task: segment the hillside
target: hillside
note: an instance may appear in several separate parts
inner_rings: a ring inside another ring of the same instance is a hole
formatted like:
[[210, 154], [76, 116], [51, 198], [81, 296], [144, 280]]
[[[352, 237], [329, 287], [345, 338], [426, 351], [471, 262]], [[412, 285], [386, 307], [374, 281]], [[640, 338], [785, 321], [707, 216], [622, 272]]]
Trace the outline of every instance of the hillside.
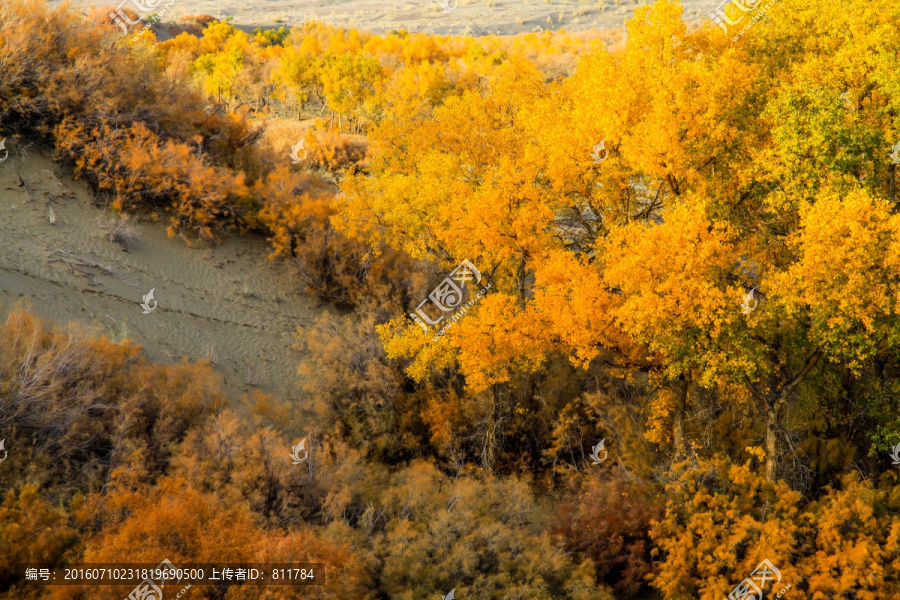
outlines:
[[[473, 0], [451, 0], [448, 5], [455, 7], [444, 13], [440, 0], [413, 3], [408, 0], [372, 1], [368, 0], [264, 0], [251, 2], [236, 0], [217, 1], [209, 0], [179, 0], [166, 11], [165, 21], [176, 21], [179, 16], [208, 14], [221, 19], [231, 17], [235, 25], [248, 30], [257, 27], [293, 27], [308, 21], [320, 21], [329, 25], [366, 30], [381, 34], [400, 29], [439, 35], [482, 35], [491, 34], [510, 35], [563, 29], [573, 33], [594, 30], [607, 30], [621, 28], [625, 20], [633, 17], [635, 8], [646, 4], [641, 0], [527, 0], [523, 2], [510, 0], [477, 1]], [[687, 21], [697, 23], [705, 19], [719, 4], [710, 0], [687, 0], [684, 4]], [[72, 5], [78, 7], [105, 6], [97, 0], [71, 0]], [[63, 0], [50, 0], [58, 4]]]

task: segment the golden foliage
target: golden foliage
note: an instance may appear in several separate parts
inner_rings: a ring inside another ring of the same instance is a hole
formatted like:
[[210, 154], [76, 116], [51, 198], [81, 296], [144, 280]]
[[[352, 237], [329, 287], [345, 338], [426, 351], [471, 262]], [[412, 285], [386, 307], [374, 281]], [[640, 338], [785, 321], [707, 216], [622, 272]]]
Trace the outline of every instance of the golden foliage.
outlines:
[[[299, 556], [333, 561], [335, 584], [315, 591], [324, 598], [435, 597], [457, 587], [457, 596], [602, 599], [641, 593], [645, 575], [666, 600], [719, 600], [766, 557], [779, 567], [795, 598], [886, 598], [898, 595], [899, 491], [885, 452], [899, 442], [897, 355], [900, 279], [896, 169], [886, 157], [899, 132], [898, 14], [883, 0], [804, 4], [783, 0], [736, 40], [712, 26], [689, 29], [675, 0], [636, 8], [620, 53], [568, 33], [474, 38], [392, 32], [379, 35], [316, 24], [249, 35], [226, 22], [194, 17], [173, 40], [126, 46], [103, 13], [80, 16], [25, 0], [0, 7], [0, 117], [5, 128], [46, 139], [61, 159], [121, 211], [165, 211], [173, 227], [209, 238], [254, 228], [321, 299], [358, 310], [353, 316], [327, 316], [300, 336], [302, 407], [261, 394], [229, 406], [209, 366], [148, 364], [134, 346], [52, 328], [17, 310], [0, 330], [0, 415], [17, 447], [41, 450], [28, 468], [12, 456], [1, 479], [11, 487], [0, 510], [2, 555], [21, 547], [29, 557], [78, 559], [287, 560]], [[405, 318], [463, 258], [475, 264], [491, 288], [441, 336]], [[309, 157], [300, 167], [256, 144], [269, 117], [297, 119]], [[587, 450], [607, 435], [610, 479], [584, 470]], [[292, 469], [285, 450], [306, 434], [317, 440], [308, 464]], [[740, 309], [751, 289], [757, 304]], [[24, 528], [53, 530], [29, 538]], [[652, 496], [664, 488], [665, 508]]]

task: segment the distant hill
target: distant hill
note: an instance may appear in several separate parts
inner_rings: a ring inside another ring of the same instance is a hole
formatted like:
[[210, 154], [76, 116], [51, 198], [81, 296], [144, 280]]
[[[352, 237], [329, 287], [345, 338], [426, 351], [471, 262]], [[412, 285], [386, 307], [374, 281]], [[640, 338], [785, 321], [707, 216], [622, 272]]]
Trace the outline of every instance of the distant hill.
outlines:
[[[635, 8], [647, 4], [642, 0], [580, 0], [547, 2], [536, 0], [448, 0], [451, 10], [443, 12], [441, 1], [371, 0], [354, 1], [336, 0], [311, 0], [300, 2], [296, 0], [177, 0], [168, 11], [166, 21], [185, 15], [207, 14], [222, 18], [232, 17], [234, 24], [242, 28], [292, 26], [308, 21], [318, 20], [331, 25], [383, 33], [397, 29], [446, 35], [472, 35], [499, 34], [506, 35], [564, 29], [569, 32], [622, 28], [624, 20], [633, 16]], [[685, 0], [684, 19], [689, 22], [700, 22], [716, 7], [717, 3], [710, 0]], [[104, 2], [96, 0], [70, 0], [75, 7], [104, 6]], [[62, 0], [49, 0], [49, 4], [60, 4]], [[158, 6], [167, 6], [168, 0]], [[132, 6], [127, 0], [123, 6]]]

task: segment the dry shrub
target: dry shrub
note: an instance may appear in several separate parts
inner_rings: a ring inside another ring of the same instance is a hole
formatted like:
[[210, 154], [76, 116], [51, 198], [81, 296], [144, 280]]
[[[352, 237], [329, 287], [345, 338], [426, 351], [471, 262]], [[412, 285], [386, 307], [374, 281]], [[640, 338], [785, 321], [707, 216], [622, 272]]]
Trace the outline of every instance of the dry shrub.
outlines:
[[312, 165], [334, 173], [342, 172], [348, 169], [355, 173], [366, 170], [368, 164], [366, 156], [368, 145], [365, 136], [345, 134], [341, 133], [334, 129], [315, 129], [307, 133], [305, 146], [308, 153], [308, 161]]
[[[177, 567], [185, 563], [201, 563], [216, 559], [242, 563], [320, 562], [326, 565], [324, 570], [315, 569], [315, 585], [304, 597], [343, 600], [363, 598], [373, 585], [365, 564], [350, 542], [333, 540], [306, 526], [285, 531], [281, 528], [263, 529], [245, 502], [230, 503], [177, 475], [161, 480], [159, 485], [139, 492], [115, 489], [103, 498], [91, 498], [79, 516], [90, 517], [89, 510], [107, 517], [102, 530], [86, 544], [85, 561], [100, 563], [125, 562], [158, 563], [162, 557], [169, 557]], [[286, 600], [297, 597], [296, 587], [288, 585], [245, 586], [240, 596], [247, 599]], [[123, 597], [122, 587], [105, 584], [87, 584], [70, 596], [103, 600], [115, 600]], [[193, 586], [189, 597], [200, 598], [225, 597], [215, 586]], [[170, 582], [164, 587], [167, 599], [171, 588], [176, 591], [183, 586]], [[129, 506], [129, 511], [116, 510], [117, 506]]]
[[368, 142], [365, 136], [340, 133], [337, 129], [331, 129], [320, 119], [316, 119], [313, 128], [304, 123], [286, 119], [274, 119], [269, 122], [265, 137], [266, 143], [270, 150], [272, 160], [277, 164], [291, 164], [290, 152], [299, 141], [303, 140], [303, 150], [299, 152], [303, 163], [292, 166], [296, 171], [304, 167], [324, 170], [337, 175], [349, 169], [354, 173], [365, 171], [368, 166], [367, 156]]
[[[21, 570], [13, 566], [16, 562], [55, 563], [61, 560], [75, 537], [75, 531], [70, 527], [64, 510], [41, 498], [36, 487], [30, 484], [7, 491], [0, 508], [0, 579], [5, 585], [21, 577]], [[5, 598], [36, 598], [35, 591], [29, 582], [22, 581], [4, 594]]]
[[137, 239], [136, 230], [134, 226], [126, 215], [121, 217], [112, 219], [106, 224], [107, 238], [112, 242], [118, 245], [124, 250], [128, 250]]
[[384, 307], [390, 305], [401, 311], [413, 289], [421, 289], [425, 279], [419, 264], [398, 252], [388, 249], [377, 255], [369, 248], [340, 234], [332, 228], [330, 219], [335, 214], [326, 185], [309, 173], [292, 171], [288, 166], [281, 166], [268, 176], [265, 182], [257, 187], [257, 194], [264, 203], [259, 215], [261, 223], [268, 228], [274, 249], [272, 257], [281, 256], [293, 262], [308, 291], [323, 300], [342, 306], [369, 305]]
[[202, 14], [200, 15], [184, 15], [179, 18], [179, 22], [194, 22], [199, 24], [204, 27], [209, 24], [218, 20], [217, 18], [207, 14]]
[[78, 329], [63, 332], [24, 310], [15, 310], [0, 327], [0, 418], [8, 432], [6, 446], [16, 448], [0, 473], [0, 485], [7, 488], [12, 481], [28, 481], [64, 497], [77, 490], [99, 489], [115, 467], [135, 463], [134, 476], [150, 481], [164, 471], [173, 448], [206, 411], [215, 410], [225, 401], [220, 381], [207, 366], [186, 364], [167, 367], [148, 363], [134, 344], [114, 344], [106, 336], [96, 337]]
[[171, 34], [176, 35], [184, 32], [197, 37], [201, 37], [206, 26], [211, 23], [218, 20], [214, 17], [205, 14], [203, 15], [189, 15], [181, 16], [178, 20], [178, 25], [172, 27]]
[[561, 536], [566, 551], [591, 559], [595, 563], [598, 582], [612, 587], [616, 598], [648, 597], [649, 589], [646, 577], [654, 569], [651, 554], [653, 546], [649, 533], [652, 521], [662, 515], [663, 502], [658, 490], [651, 485], [637, 481], [626, 481], [629, 476], [619, 469], [590, 472], [580, 484], [580, 488], [569, 493], [562, 499], [550, 531]]
[[112, 194], [114, 208], [125, 212], [153, 207], [173, 209], [171, 235], [183, 229], [195, 232], [205, 238], [216, 239], [215, 230], [230, 226], [239, 226], [247, 213], [249, 198], [243, 174], [235, 175], [228, 171], [211, 165], [190, 146], [170, 140], [164, 141], [142, 124], [136, 123], [127, 128], [117, 128], [106, 122], [88, 129], [72, 119], [67, 119], [57, 127], [58, 155], [75, 162], [75, 176], [86, 175], [95, 190]]
[[359, 318], [341, 318], [324, 313], [313, 328], [297, 330], [298, 344], [294, 347], [303, 351], [306, 357], [298, 369], [300, 386], [322, 429], [349, 443], [355, 448], [369, 455], [392, 461], [420, 445], [411, 432], [400, 424], [403, 400], [398, 395], [403, 378], [387, 358], [382, 343], [375, 330], [373, 318], [370, 314]]

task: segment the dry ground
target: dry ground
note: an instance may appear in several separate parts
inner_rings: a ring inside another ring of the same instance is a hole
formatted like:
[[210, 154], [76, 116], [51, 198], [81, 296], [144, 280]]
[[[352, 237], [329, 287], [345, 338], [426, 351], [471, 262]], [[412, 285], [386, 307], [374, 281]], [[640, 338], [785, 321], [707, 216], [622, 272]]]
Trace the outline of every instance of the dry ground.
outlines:
[[[165, 21], [176, 20], [179, 15], [207, 14], [221, 18], [232, 17], [235, 24], [244, 28], [281, 26], [290, 27], [308, 21], [319, 20], [329, 24], [381, 33], [394, 29], [441, 34], [510, 34], [564, 29], [571, 32], [614, 29], [622, 26], [624, 19], [632, 17], [634, 8], [646, 4], [648, 0], [446, 0], [453, 8], [448, 13], [442, 10], [442, 0], [177, 0], [165, 14]], [[699, 22], [719, 4], [713, 0], [683, 0], [685, 21]], [[117, 6], [122, 0], [69, 0], [75, 6]], [[50, 4], [58, 4], [64, 0], [50, 0]], [[158, 6], [169, 5], [167, 0]], [[132, 0], [124, 0], [127, 7]]]

